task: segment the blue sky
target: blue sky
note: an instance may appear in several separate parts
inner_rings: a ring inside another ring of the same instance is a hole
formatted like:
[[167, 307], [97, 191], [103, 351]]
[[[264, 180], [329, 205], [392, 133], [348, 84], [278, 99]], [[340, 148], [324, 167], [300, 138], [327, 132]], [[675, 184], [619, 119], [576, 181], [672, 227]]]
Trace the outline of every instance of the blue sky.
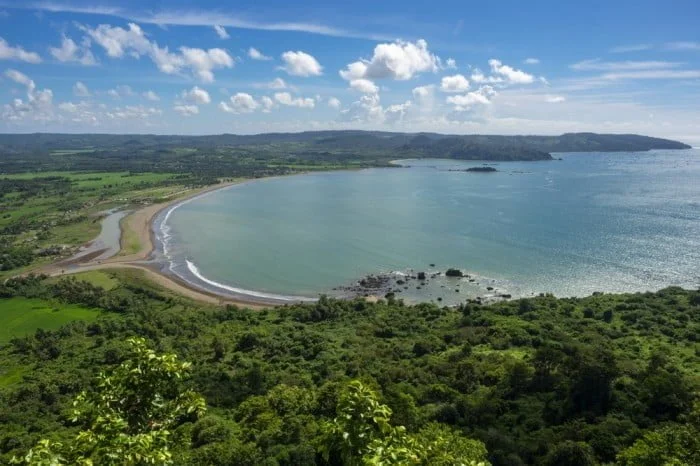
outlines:
[[632, 132], [675, 138], [700, 146], [700, 1], [603, 1], [575, 2], [550, 1], [452, 2], [314, 2], [116, 1], [0, 1], [0, 132], [113, 132], [205, 134], [352, 128], [398, 131], [434, 131], [446, 133], [525, 134], [556, 134], [571, 131]]

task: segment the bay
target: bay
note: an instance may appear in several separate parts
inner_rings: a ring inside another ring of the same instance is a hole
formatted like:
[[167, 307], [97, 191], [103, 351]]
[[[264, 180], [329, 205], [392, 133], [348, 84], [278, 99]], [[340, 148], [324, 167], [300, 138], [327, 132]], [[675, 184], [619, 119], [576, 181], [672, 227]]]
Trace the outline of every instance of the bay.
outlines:
[[563, 160], [540, 162], [505, 162], [488, 164], [499, 170], [494, 173], [474, 173], [461, 171], [483, 163], [446, 160], [401, 160], [402, 167], [308, 174], [250, 182], [217, 191], [178, 206], [157, 226], [160, 236], [165, 225], [168, 260], [172, 271], [191, 282], [220, 292], [223, 284], [241, 295], [254, 291], [261, 297], [316, 296], [369, 274], [396, 271], [443, 271], [452, 266], [466, 270], [479, 279], [473, 285], [462, 280], [460, 294], [453, 293], [453, 282], [436, 281], [432, 288], [401, 290], [409, 301], [444, 299], [446, 304], [484, 293], [487, 285], [518, 297], [547, 291], [560, 296], [586, 295], [596, 291], [613, 292], [655, 290], [669, 285], [700, 286], [700, 150], [638, 152], [555, 154]]

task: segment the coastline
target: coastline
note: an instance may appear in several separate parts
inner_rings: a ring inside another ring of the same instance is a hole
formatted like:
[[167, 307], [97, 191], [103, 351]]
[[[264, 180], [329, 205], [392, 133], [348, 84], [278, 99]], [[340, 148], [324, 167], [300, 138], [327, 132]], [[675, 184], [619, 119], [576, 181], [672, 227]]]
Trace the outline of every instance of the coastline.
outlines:
[[124, 247], [124, 241], [126, 234], [126, 228], [131, 228], [138, 238], [139, 244], [138, 251], [121, 257], [117, 254], [100, 261], [94, 257], [73, 256], [41, 268], [35, 272], [52, 276], [67, 275], [96, 270], [128, 268], [141, 270], [155, 283], [170, 291], [194, 300], [210, 304], [223, 305], [230, 304], [255, 309], [261, 309], [280, 304], [261, 300], [240, 298], [212, 292], [187, 282], [176, 275], [163, 272], [156, 264], [148, 262], [156, 250], [157, 239], [153, 230], [154, 222], [162, 212], [179, 204], [208, 193], [254, 180], [255, 179], [244, 179], [200, 188], [162, 203], [152, 204], [135, 210], [123, 218], [123, 222], [119, 222], [120, 238], [120, 252]]

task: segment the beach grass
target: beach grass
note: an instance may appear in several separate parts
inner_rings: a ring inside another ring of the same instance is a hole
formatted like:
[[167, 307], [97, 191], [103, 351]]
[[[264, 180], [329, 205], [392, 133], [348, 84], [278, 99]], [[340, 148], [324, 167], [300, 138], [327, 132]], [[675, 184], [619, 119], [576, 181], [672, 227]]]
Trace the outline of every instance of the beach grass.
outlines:
[[15, 297], [10, 299], [3, 300], [0, 312], [0, 345], [7, 344], [13, 337], [21, 337], [32, 333], [39, 329], [54, 330], [69, 322], [77, 320], [92, 321], [96, 319], [100, 311], [71, 304], [67, 304], [32, 298]]

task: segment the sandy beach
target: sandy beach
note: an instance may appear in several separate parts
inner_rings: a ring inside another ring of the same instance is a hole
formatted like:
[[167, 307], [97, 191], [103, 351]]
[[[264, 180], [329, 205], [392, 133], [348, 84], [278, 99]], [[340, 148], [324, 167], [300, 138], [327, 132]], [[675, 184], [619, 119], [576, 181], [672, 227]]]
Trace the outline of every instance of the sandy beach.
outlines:
[[262, 309], [272, 305], [263, 303], [231, 298], [230, 296], [220, 295], [197, 288], [174, 276], [162, 273], [156, 266], [145, 263], [151, 256], [155, 248], [155, 240], [151, 224], [160, 212], [171, 207], [176, 204], [211, 191], [222, 189], [244, 181], [237, 181], [218, 184], [200, 189], [188, 190], [185, 195], [175, 197], [167, 202], [149, 205], [134, 211], [124, 218], [120, 225], [120, 243], [123, 250], [127, 233], [137, 238], [139, 246], [137, 251], [126, 255], [117, 254], [105, 260], [95, 260], [95, 254], [79, 256], [74, 256], [42, 268], [36, 272], [54, 276], [73, 274], [94, 270], [129, 268], [143, 271], [152, 282], [175, 293], [200, 302], [219, 305], [232, 304], [254, 309]]

